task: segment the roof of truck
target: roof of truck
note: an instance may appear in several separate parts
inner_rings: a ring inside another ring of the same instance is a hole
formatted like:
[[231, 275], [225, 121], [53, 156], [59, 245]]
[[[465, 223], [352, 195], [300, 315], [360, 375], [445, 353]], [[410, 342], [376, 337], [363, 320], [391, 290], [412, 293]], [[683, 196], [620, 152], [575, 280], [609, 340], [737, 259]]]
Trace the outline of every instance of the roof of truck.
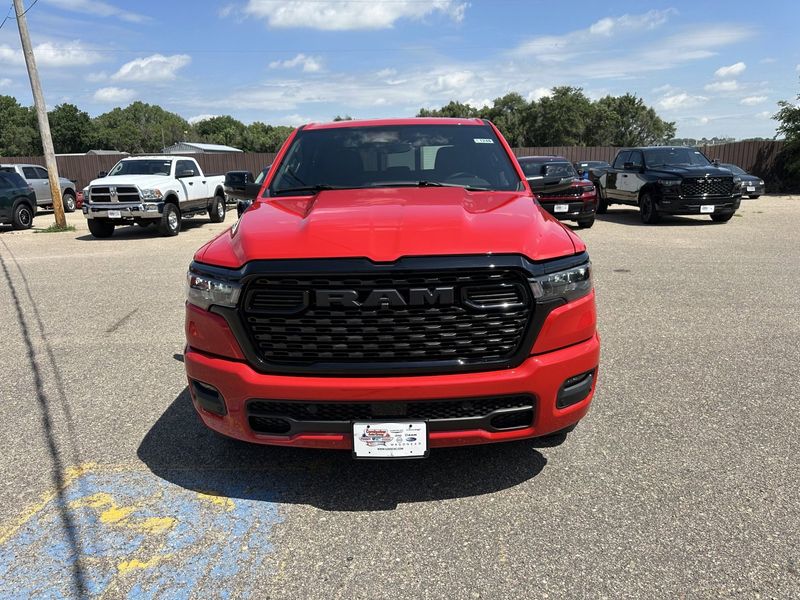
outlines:
[[312, 130], [338, 128], [391, 126], [402, 125], [463, 125], [476, 126], [485, 125], [487, 121], [477, 118], [454, 118], [432, 117], [414, 117], [412, 118], [378, 119], [352, 120], [347, 120], [324, 123], [311, 123], [304, 126], [304, 130]]

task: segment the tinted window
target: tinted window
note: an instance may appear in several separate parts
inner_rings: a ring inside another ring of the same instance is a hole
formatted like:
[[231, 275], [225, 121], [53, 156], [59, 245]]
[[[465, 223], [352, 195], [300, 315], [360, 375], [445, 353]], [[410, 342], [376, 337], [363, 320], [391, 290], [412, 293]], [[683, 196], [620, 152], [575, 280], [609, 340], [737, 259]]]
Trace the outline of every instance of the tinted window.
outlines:
[[0, 172], [14, 173], [15, 171], [14, 167], [6, 166], [0, 166]]
[[521, 161], [520, 164], [526, 177], [557, 177], [564, 178], [577, 177], [577, 173], [571, 163], [567, 162], [557, 162]]
[[24, 177], [29, 180], [36, 179], [40, 179], [35, 168], [33, 167], [23, 167], [22, 169]]
[[613, 168], [618, 169], [622, 169], [625, 163], [628, 162], [630, 155], [630, 151], [621, 151], [617, 156], [613, 164]]
[[116, 164], [108, 174], [108, 176], [128, 175], [148, 175], [152, 174], [159, 175], [169, 175], [172, 161], [168, 160], [123, 160]]
[[178, 160], [176, 166], [176, 174], [186, 170], [192, 170], [197, 176], [197, 168], [193, 161], [185, 160]]
[[643, 157], [641, 151], [632, 151], [629, 158], [627, 162], [632, 163], [634, 167], [642, 167], [644, 163], [643, 162]]
[[270, 186], [270, 194], [292, 193], [295, 189], [319, 186], [331, 186], [337, 188], [361, 188], [411, 186], [426, 183], [501, 190], [517, 190], [522, 186], [513, 164], [489, 126], [431, 125], [394, 125], [373, 127], [348, 127], [300, 131], [293, 141]]
[[35, 170], [37, 174], [37, 178], [40, 179], [48, 179], [48, 173], [46, 169], [40, 167], [36, 167]]
[[707, 166], [711, 165], [710, 161], [700, 152], [692, 148], [658, 148], [656, 149], [649, 149], [645, 151], [646, 164], [650, 167], [669, 166]]

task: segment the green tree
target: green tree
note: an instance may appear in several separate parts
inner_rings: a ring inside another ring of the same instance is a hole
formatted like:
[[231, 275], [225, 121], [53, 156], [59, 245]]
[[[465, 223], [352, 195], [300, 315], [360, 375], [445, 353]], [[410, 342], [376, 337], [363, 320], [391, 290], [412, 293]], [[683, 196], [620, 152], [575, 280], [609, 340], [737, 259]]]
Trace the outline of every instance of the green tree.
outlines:
[[184, 139], [190, 129], [188, 122], [178, 115], [164, 110], [160, 107], [137, 101], [123, 109], [116, 108], [95, 118], [95, 130], [92, 142], [95, 147], [138, 153], [160, 152], [162, 148], [173, 144]]
[[417, 117], [437, 117], [460, 118], [473, 118], [479, 116], [479, 110], [469, 105], [454, 101], [452, 101], [438, 109], [427, 109], [423, 108], [419, 110]]
[[15, 98], [10, 96], [0, 95], [0, 156], [22, 156], [41, 155], [42, 149], [35, 113], [31, 107], [22, 107]]
[[536, 120], [532, 114], [536, 109], [515, 91], [493, 100], [493, 107], [480, 111], [475, 116], [490, 119], [501, 131], [511, 146], [521, 146], [530, 145], [532, 134], [532, 124]]
[[48, 115], [54, 147], [56, 153], [80, 153], [88, 151], [93, 130], [93, 123], [88, 114], [72, 104], [65, 103], [57, 106]]
[[675, 123], [662, 120], [657, 114], [653, 108], [647, 107], [641, 98], [628, 93], [622, 96], [616, 97], [608, 96], [599, 100], [596, 104], [606, 108], [616, 115], [616, 122], [611, 144], [617, 146], [636, 146], [666, 143], [675, 136]]
[[352, 119], [354, 118], [347, 114], [343, 116], [337, 114], [334, 118], [333, 120], [334, 122], [345, 121], [354, 120]]
[[193, 133], [200, 138], [200, 141], [211, 143], [227, 145], [239, 148], [242, 146], [246, 128], [243, 123], [232, 117], [227, 115], [214, 117], [197, 122], [193, 127]]
[[532, 129], [534, 146], [563, 146], [586, 145], [586, 131], [592, 110], [592, 103], [584, 94], [582, 88], [566, 86], [561, 86], [552, 88], [552, 95], [539, 99], [536, 121]]
[[277, 152], [280, 147], [293, 131], [293, 127], [283, 126], [272, 126], [257, 121], [247, 126], [244, 133], [241, 149], [250, 152]]
[[777, 129], [778, 134], [785, 136], [785, 144], [781, 154], [783, 166], [790, 175], [796, 176], [800, 176], [800, 93], [797, 97], [798, 105], [784, 100], [777, 102], [780, 109], [773, 117], [779, 122]]

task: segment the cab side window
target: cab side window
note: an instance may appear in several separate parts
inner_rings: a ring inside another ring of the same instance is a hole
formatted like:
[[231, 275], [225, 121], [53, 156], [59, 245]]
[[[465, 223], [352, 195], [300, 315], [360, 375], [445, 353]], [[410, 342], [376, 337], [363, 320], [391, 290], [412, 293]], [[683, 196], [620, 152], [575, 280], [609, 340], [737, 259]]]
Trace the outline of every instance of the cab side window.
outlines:
[[613, 168], [618, 169], [622, 169], [625, 163], [629, 161], [629, 158], [632, 152], [628, 151], [623, 151], [618, 154], [613, 164]]
[[632, 163], [635, 168], [641, 168], [643, 165], [643, 157], [641, 151], [632, 151], [629, 158], [627, 162]]
[[29, 180], [36, 179], [42, 179], [47, 177], [45, 172], [45, 177], [41, 177], [38, 173], [36, 167], [22, 167], [23, 174], [25, 178]]

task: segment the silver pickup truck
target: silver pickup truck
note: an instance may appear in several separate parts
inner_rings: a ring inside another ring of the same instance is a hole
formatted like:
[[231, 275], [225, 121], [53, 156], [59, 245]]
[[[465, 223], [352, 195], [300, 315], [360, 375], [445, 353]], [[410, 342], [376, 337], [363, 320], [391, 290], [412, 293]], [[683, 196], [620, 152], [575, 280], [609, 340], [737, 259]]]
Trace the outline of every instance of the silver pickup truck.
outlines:
[[[53, 201], [47, 171], [44, 167], [34, 164], [0, 164], [0, 171], [16, 173], [25, 179], [34, 190], [38, 208], [49, 208], [53, 206]], [[76, 184], [65, 177], [59, 177], [63, 205], [65, 212], [72, 212], [76, 210], [77, 203]]]
[[94, 237], [109, 238], [117, 225], [137, 224], [144, 227], [155, 224], [162, 235], [173, 236], [180, 233], [181, 219], [201, 214], [208, 214], [212, 222], [222, 222], [225, 218], [224, 176], [206, 176], [194, 158], [181, 156], [164, 155], [160, 156], [131, 157], [121, 160], [106, 174], [92, 181], [83, 191], [84, 197], [83, 212], [87, 219], [89, 229]]

